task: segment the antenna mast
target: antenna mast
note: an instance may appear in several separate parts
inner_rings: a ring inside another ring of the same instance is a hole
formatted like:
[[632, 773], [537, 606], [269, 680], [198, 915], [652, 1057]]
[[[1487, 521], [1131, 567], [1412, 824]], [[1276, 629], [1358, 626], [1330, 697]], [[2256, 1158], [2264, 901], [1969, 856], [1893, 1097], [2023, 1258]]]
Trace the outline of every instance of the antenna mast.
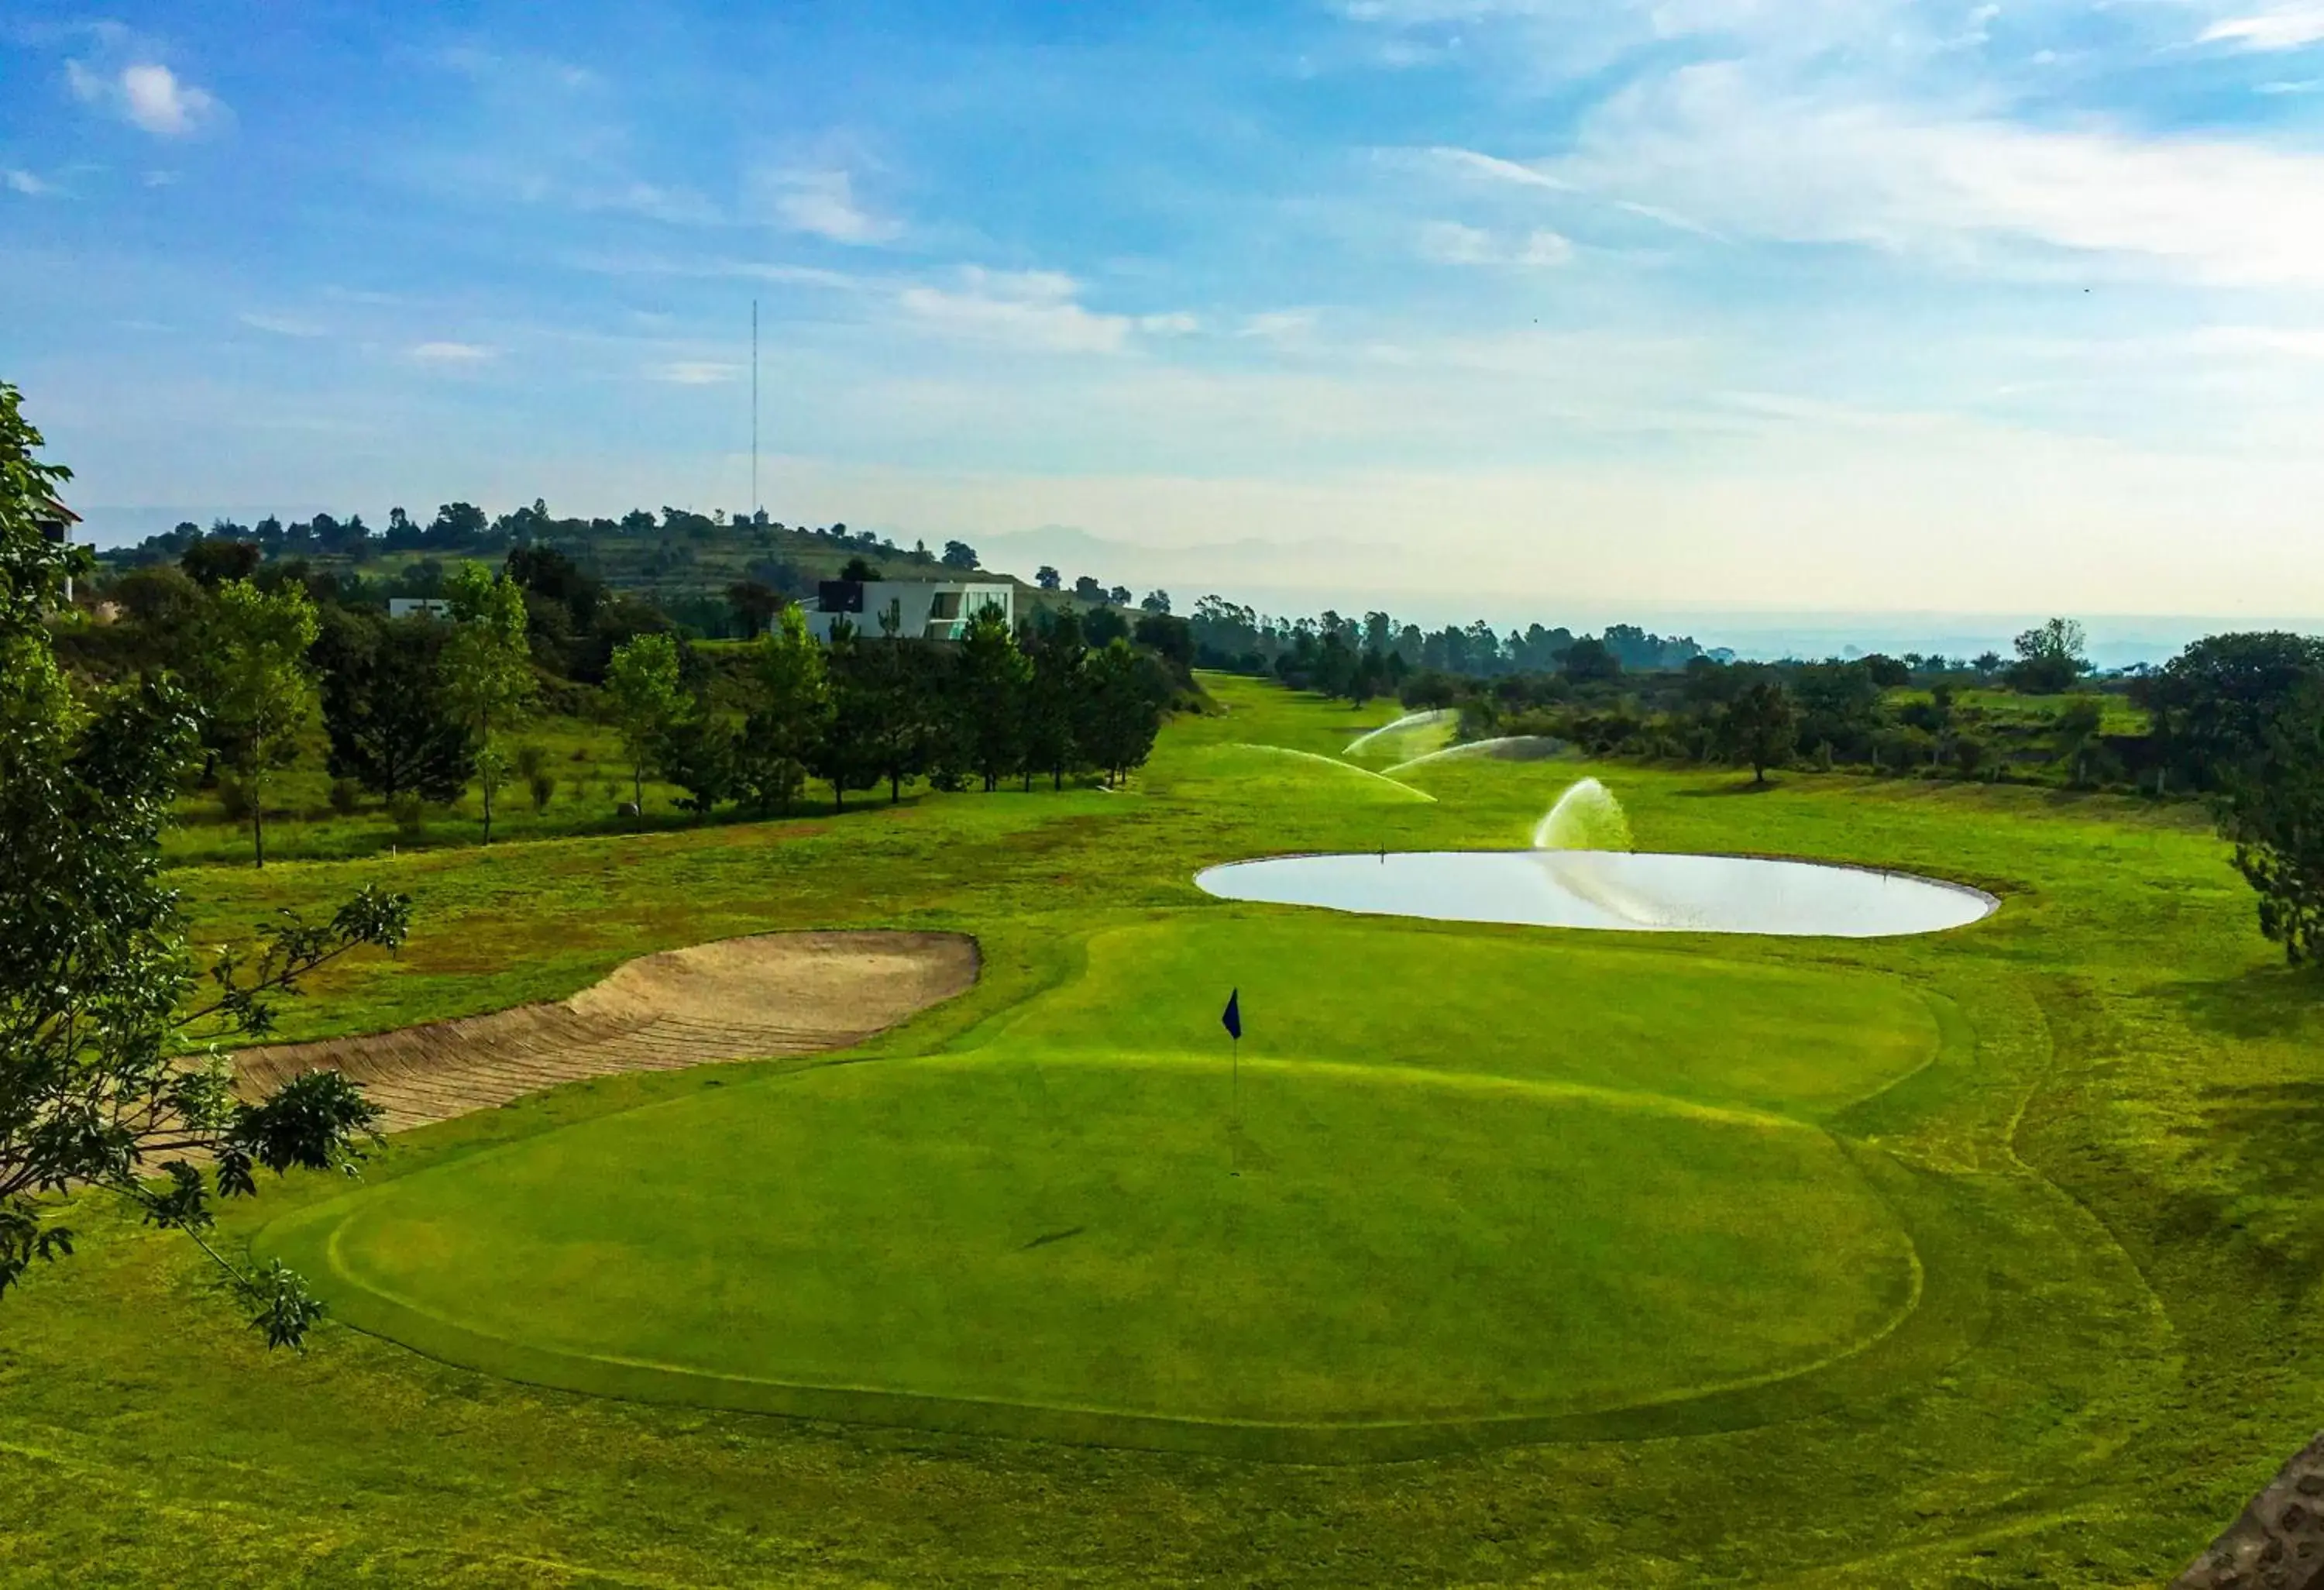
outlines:
[[752, 302], [752, 425], [751, 487], [752, 511], [754, 522], [761, 505], [759, 497], [758, 450], [759, 447], [759, 347], [758, 306], [755, 297]]

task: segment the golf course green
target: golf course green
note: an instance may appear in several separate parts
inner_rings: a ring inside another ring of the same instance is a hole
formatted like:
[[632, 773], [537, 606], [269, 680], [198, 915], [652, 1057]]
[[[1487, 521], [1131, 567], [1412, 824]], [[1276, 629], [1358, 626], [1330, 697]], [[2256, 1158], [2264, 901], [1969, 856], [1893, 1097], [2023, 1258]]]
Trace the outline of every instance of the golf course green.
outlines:
[[[304, 1355], [268, 1354], [183, 1241], [87, 1201], [76, 1254], [12, 1293], [0, 1342], [0, 1475], [15, 1504], [0, 1528], [13, 1583], [754, 1584], [2156, 1585], [2186, 1564], [2324, 1418], [2324, 999], [2254, 928], [2252, 900], [2200, 804], [2014, 786], [1710, 767], [1458, 756], [1404, 768], [1342, 753], [1400, 714], [1205, 675], [1216, 710], [1177, 717], [1127, 788], [927, 795], [816, 818], [174, 872], [204, 943], [375, 882], [414, 896], [417, 929], [401, 954], [337, 964], [282, 1012], [289, 1040], [382, 1031], [573, 994], [641, 954], [760, 932], [875, 927], [973, 935], [976, 985], [848, 1051], [593, 1078], [393, 1136], [355, 1179], [300, 1173], [226, 1206], [213, 1239], [294, 1263], [333, 1309]], [[1874, 939], [1576, 931], [1377, 917], [1214, 899], [1192, 880], [1220, 863], [1293, 853], [1521, 849], [1562, 790], [1590, 775], [1615, 790], [1640, 848], [1806, 858], [1912, 873], [1986, 891], [1999, 911], [1957, 930]], [[1238, 1049], [1219, 1022], [1231, 990], [1245, 1030]]]
[[[1335, 924], [1195, 920], [1107, 935], [1079, 976], [981, 1042], [908, 1062], [815, 1068], [591, 1122], [362, 1191], [286, 1222], [265, 1244], [320, 1280], [343, 1318], [454, 1361], [581, 1390], [1025, 1434], [1331, 1456], [1538, 1433], [1557, 1416], [1663, 1402], [1813, 1369], [1890, 1330], [1918, 1299], [1919, 1267], [1906, 1231], [1814, 1116], [1932, 1058], [1940, 1029], [1923, 1000], [1876, 974], [1756, 969], [1720, 960], [1541, 954], [1508, 939], [1352, 932]], [[1254, 968], [1243, 1007], [1265, 1040], [1234, 1060], [1222, 1032], [1145, 991], [1208, 992], [1240, 966]], [[1336, 977], [1362, 998], [1322, 997]]]

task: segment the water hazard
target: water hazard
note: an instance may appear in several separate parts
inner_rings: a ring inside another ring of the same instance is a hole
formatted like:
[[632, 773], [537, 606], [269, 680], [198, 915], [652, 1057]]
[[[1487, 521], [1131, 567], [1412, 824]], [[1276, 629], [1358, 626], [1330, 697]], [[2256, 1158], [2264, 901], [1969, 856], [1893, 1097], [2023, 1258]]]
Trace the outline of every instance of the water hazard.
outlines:
[[1536, 848], [1519, 852], [1439, 852], [1299, 855], [1234, 863], [1206, 869], [1194, 881], [1206, 892], [1220, 898], [1422, 919], [1594, 929], [1872, 938], [1942, 931], [1976, 922], [1997, 910], [1998, 901], [1978, 890], [1909, 874], [1805, 862], [1721, 855]]

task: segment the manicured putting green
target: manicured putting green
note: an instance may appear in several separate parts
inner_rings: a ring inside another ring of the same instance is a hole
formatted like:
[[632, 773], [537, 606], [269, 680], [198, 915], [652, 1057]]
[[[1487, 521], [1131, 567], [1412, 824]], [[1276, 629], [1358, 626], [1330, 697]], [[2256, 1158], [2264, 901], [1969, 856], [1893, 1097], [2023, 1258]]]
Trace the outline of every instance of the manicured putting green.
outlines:
[[[604, 1118], [386, 1182], [275, 1226], [266, 1243], [310, 1273], [349, 1321], [475, 1367], [581, 1389], [872, 1419], [1147, 1442], [1156, 1429], [1349, 1431], [1546, 1419], [1668, 1400], [1805, 1371], [1877, 1335], [1912, 1305], [1918, 1280], [1911, 1243], [1819, 1121], [1922, 1066], [1941, 1045], [1932, 1007], [1891, 977], [1588, 946], [1543, 937], [1205, 911], [1095, 935], [1078, 975], [942, 1056], [825, 1067]], [[1231, 981], [1244, 992], [1240, 1132], [1219, 1005]]]
[[1231, 1143], [1223, 1055], [1098, 1058], [987, 1053], [821, 1068], [592, 1123], [390, 1183], [282, 1233], [282, 1244], [358, 1326], [409, 1313], [457, 1327], [476, 1366], [499, 1369], [493, 1343], [521, 1345], [534, 1375], [595, 1390], [602, 1372], [642, 1366], [697, 1377], [704, 1401], [751, 1383], [1183, 1420], [1338, 1426], [1563, 1413], [1658, 1400], [1805, 1369], [1877, 1334], [1911, 1304], [1915, 1261], [1887, 1210], [1822, 1132], [1782, 1119], [1545, 1084], [1327, 1062], [1261, 1062], [1246, 1068], [1240, 1147]]
[[1937, 1052], [1941, 1032], [1936, 1007], [1894, 975], [1721, 958], [1690, 947], [1619, 944], [1595, 937], [1336, 920], [1300, 911], [1213, 911], [1096, 935], [1089, 943], [1084, 975], [1029, 1005], [1001, 1033], [1008, 1044], [1090, 1051], [1203, 1051], [1222, 1040], [1216, 1016], [1230, 985], [1240, 987], [1245, 1058], [1338, 1059], [1580, 1084], [1822, 1120], [1916, 1069]]

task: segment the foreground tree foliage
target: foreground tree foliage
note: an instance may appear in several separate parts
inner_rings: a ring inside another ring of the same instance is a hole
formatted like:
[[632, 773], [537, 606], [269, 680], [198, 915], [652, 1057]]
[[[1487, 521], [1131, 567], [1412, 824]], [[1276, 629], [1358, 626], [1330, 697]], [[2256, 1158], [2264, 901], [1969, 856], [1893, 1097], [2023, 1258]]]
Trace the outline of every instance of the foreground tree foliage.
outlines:
[[2288, 960], [2296, 964], [2324, 958], [2324, 683], [2311, 679], [2265, 729], [2265, 753], [2246, 763], [2233, 779], [2222, 805], [2222, 828], [2235, 844], [2234, 864], [2258, 894], [2258, 921], [2266, 938], [2283, 946]]
[[97, 1188], [131, 1200], [151, 1224], [184, 1232], [216, 1261], [271, 1345], [299, 1346], [321, 1308], [293, 1271], [240, 1264], [209, 1240], [213, 1198], [254, 1193], [257, 1169], [350, 1167], [379, 1112], [337, 1072], [311, 1072], [257, 1105], [236, 1098], [221, 1040], [269, 1030], [275, 999], [296, 993], [304, 976], [360, 947], [399, 945], [408, 927], [409, 900], [364, 889], [320, 926], [288, 916], [260, 929], [255, 951], [226, 949], [198, 973], [178, 919], [175, 896], [159, 880], [159, 833], [199, 736], [198, 713], [170, 679], [150, 678], [82, 699], [66, 681], [42, 621], [86, 553], [45, 542], [35, 516], [67, 472], [35, 458], [41, 436], [22, 419], [16, 390], [0, 383], [0, 1296], [35, 1262], [69, 1255], [73, 1236], [58, 1217], [65, 1198]]

